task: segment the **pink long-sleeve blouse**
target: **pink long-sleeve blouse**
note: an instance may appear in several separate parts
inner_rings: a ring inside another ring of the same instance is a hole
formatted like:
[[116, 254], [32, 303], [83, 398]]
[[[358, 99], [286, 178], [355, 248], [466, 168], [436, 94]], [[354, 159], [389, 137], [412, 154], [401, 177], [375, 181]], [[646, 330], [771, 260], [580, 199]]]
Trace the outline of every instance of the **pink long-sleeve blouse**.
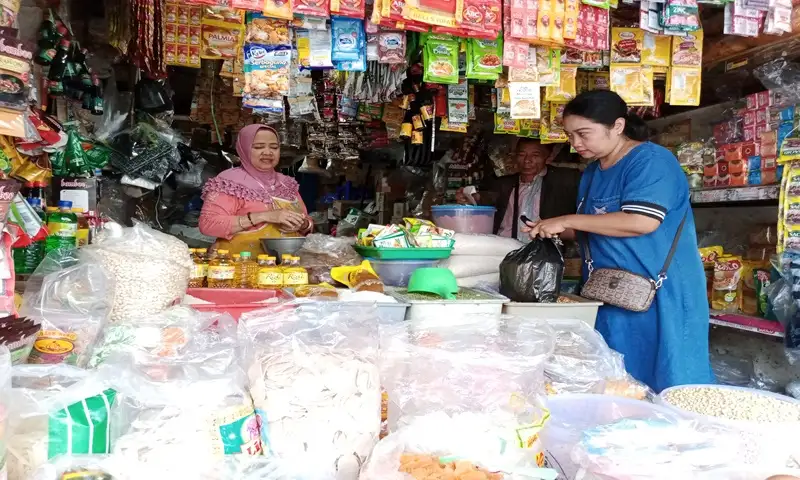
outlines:
[[[231, 240], [234, 235], [234, 231], [238, 228], [238, 217], [252, 213], [258, 213], [273, 210], [273, 205], [253, 200], [246, 200], [223, 193], [215, 192], [208, 192], [205, 197], [199, 220], [199, 229], [204, 235]], [[297, 197], [298, 206], [302, 208], [303, 213], [307, 215], [307, 209], [302, 200]], [[309, 226], [306, 232], [298, 232], [304, 234], [311, 230]], [[312, 222], [308, 224], [313, 227]]]

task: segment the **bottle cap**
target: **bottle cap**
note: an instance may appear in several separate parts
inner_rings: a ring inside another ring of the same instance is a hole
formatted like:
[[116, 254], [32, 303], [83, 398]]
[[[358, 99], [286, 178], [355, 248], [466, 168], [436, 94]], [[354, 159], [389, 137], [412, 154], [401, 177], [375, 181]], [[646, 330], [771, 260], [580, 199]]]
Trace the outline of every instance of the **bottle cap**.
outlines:
[[275, 261], [278, 259], [274, 256], [268, 256], [267, 259], [270, 260]]
[[58, 206], [59, 210], [61, 208], [71, 209], [72, 207], [72, 202], [70, 201], [62, 200], [58, 202]]
[[58, 207], [55, 207], [51, 206], [46, 208], [46, 212], [50, 213], [59, 211], [58, 210]]
[[199, 249], [194, 249], [199, 253], [207, 253], [207, 249], [205, 248], [197, 248]]
[[229, 253], [229, 250], [223, 249], [218, 250], [219, 255], [220, 254], [225, 255]]
[[269, 258], [269, 256], [265, 254], [259, 254], [257, 257], [258, 260], [268, 260]]
[[243, 258], [250, 258], [251, 256], [251, 252], [247, 251], [244, 251], [240, 252], [240, 257]]
[[27, 200], [30, 206], [41, 206], [41, 199], [39, 198], [29, 198]]
[[239, 258], [241, 258], [241, 255], [237, 253], [233, 254], [232, 256], [234, 259]]
[[192, 253], [194, 253], [198, 250], [194, 248], [189, 248], [189, 252]]
[[74, 207], [70, 210], [74, 213], [79, 213], [83, 214], [84, 212], [84, 210], [82, 208]]

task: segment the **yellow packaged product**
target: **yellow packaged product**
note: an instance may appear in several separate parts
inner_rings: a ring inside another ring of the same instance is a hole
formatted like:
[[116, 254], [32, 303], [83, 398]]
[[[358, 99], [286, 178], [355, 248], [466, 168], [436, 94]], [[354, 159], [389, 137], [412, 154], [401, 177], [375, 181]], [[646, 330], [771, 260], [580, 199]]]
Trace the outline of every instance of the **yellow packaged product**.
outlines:
[[610, 47], [611, 45], [610, 58], [611, 64], [640, 64], [642, 61], [642, 48], [644, 35], [644, 31], [638, 28], [629, 28], [615, 27], [611, 29], [611, 36]]
[[703, 33], [702, 29], [694, 32], [688, 32], [682, 36], [674, 36], [672, 39], [672, 45], [671, 49], [672, 53], [671, 66], [696, 67], [702, 67]]
[[676, 106], [698, 106], [700, 103], [701, 87], [701, 68], [695, 67], [678, 67], [672, 66], [669, 78], [669, 104]]
[[538, 3], [538, 13], [537, 11], [538, 18], [536, 30], [538, 40], [547, 41], [551, 39], [551, 25], [554, 13], [552, 8], [554, 3], [550, 0], [539, 0]]
[[702, 261], [705, 267], [714, 267], [717, 259], [723, 255], [723, 246], [711, 246], [709, 247], [703, 247], [699, 248], [699, 253]]
[[543, 143], [565, 143], [569, 140], [563, 126], [563, 114], [566, 104], [567, 103], [550, 103], [549, 124], [549, 132], [545, 137], [541, 137], [540, 141]]
[[610, 68], [610, 89], [618, 94], [626, 103], [631, 104], [641, 103], [644, 99], [644, 76], [642, 72], [642, 67], [637, 65], [625, 65], [621, 66], [612, 64]]
[[565, 3], [564, 22], [563, 35], [564, 39], [575, 39], [577, 35], [579, 10], [580, 10], [580, 0], [566, 0]]
[[266, 16], [287, 20], [293, 20], [293, 9], [292, 0], [265, 0], [264, 4], [263, 13]]
[[657, 66], [670, 66], [670, 61], [673, 38], [678, 38], [665, 35], [660, 35], [645, 31], [643, 39], [642, 58], [642, 63], [646, 65]]
[[520, 134], [520, 129], [519, 120], [513, 119], [510, 118], [510, 114], [499, 114], [495, 113], [494, 134]]
[[654, 106], [654, 76], [653, 67], [646, 65], [642, 65], [640, 71], [643, 93], [642, 102], [628, 103], [629, 106]]
[[744, 266], [741, 257], [730, 255], [724, 255], [716, 259], [714, 270], [714, 275], [712, 287], [712, 309], [725, 312], [738, 312], [741, 307], [741, 284]]
[[610, 90], [610, 76], [608, 72], [592, 72], [588, 74], [588, 87], [590, 90], [601, 89], [606, 90]]
[[577, 94], [577, 87], [576, 82], [577, 70], [577, 66], [562, 66], [560, 73], [560, 81], [557, 86], [546, 86], [546, 100], [554, 102], [567, 102], [574, 98]]
[[551, 0], [551, 5], [552, 17], [550, 21], [551, 28], [550, 29], [550, 40], [557, 44], [564, 44], [564, 21], [565, 11], [564, 0]]
[[215, 20], [207, 20], [204, 18], [202, 24], [201, 46], [200, 57], [204, 59], [232, 59], [236, 57], [239, 50], [242, 46], [245, 28], [244, 24], [238, 24]]
[[558, 85], [560, 83], [561, 57], [561, 50], [554, 48], [536, 47], [537, 67], [539, 82], [542, 86]]
[[442, 117], [441, 122], [439, 129], [441, 131], [445, 131], [459, 133], [467, 133], [468, 123], [451, 123], [447, 117]]

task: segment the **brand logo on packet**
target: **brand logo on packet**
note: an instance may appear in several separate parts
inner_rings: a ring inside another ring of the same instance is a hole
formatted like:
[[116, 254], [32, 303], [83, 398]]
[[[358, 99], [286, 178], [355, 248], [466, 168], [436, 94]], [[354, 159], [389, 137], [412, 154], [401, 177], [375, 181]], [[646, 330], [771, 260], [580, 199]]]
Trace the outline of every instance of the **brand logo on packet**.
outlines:
[[76, 180], [66, 180], [62, 179], [61, 181], [60, 179], [60, 186], [63, 187], [88, 188], [88, 184], [82, 181]]
[[29, 60], [33, 58], [33, 52], [25, 48], [25, 44], [16, 39], [13, 39], [0, 35], [0, 52], [5, 53], [20, 58]]
[[439, 55], [448, 55], [451, 53], [451, 49], [448, 47], [444, 45], [438, 45], [433, 49], [433, 53]]

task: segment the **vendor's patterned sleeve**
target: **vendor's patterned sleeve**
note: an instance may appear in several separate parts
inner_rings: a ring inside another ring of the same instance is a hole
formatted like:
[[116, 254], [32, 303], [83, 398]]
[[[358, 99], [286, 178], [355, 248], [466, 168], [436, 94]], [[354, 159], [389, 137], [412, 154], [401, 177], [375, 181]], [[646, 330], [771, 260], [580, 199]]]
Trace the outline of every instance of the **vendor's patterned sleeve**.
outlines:
[[679, 196], [681, 191], [685, 191], [685, 186], [681, 189], [680, 181], [686, 181], [684, 176], [675, 174], [681, 170], [677, 163], [677, 159], [667, 150], [662, 147], [652, 144], [647, 144], [645, 149], [641, 149], [636, 155], [632, 162], [628, 162], [622, 180], [621, 210], [626, 213], [643, 215], [662, 222], [669, 211], [679, 205]]
[[237, 221], [238, 221], [236, 213], [239, 209], [238, 200], [232, 196], [215, 192], [207, 195], [202, 208], [199, 220], [199, 229], [202, 234], [217, 238], [222, 238], [230, 240], [233, 236], [233, 231]]

